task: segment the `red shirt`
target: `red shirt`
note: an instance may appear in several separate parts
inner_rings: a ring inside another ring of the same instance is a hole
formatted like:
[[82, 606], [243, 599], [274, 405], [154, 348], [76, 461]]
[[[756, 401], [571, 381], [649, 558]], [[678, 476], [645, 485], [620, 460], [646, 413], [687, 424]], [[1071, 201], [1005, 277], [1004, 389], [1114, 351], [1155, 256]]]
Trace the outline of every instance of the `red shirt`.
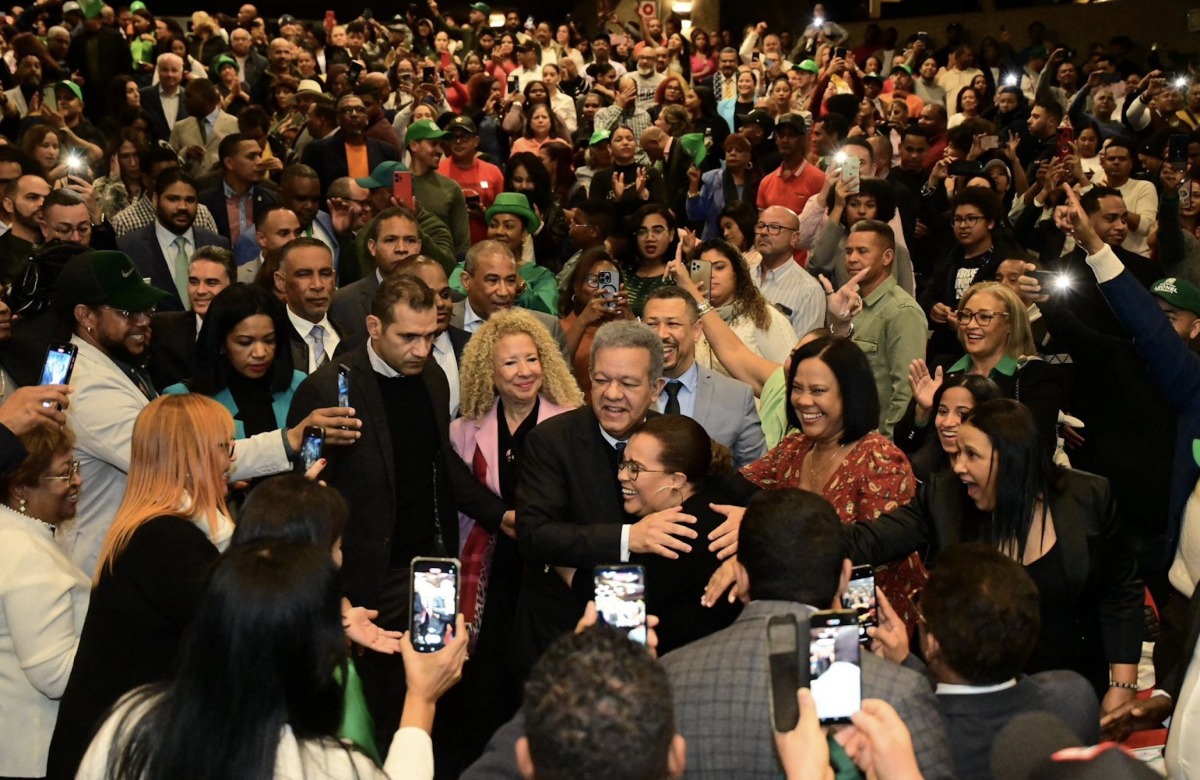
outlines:
[[803, 162], [797, 170], [787, 170], [783, 166], [764, 177], [758, 188], [756, 205], [761, 210], [771, 206], [783, 206], [790, 209], [799, 215], [810, 197], [819, 193], [824, 184], [825, 174], [814, 165]]
[[[504, 176], [500, 168], [493, 164], [476, 158], [472, 166], [468, 168], [459, 168], [448, 155], [439, 162], [438, 173], [456, 182], [465, 192], [470, 189], [479, 194], [481, 204], [484, 210], [492, 205], [497, 195], [504, 191]], [[475, 217], [470, 217], [471, 242], [476, 243], [487, 238], [487, 225]]]

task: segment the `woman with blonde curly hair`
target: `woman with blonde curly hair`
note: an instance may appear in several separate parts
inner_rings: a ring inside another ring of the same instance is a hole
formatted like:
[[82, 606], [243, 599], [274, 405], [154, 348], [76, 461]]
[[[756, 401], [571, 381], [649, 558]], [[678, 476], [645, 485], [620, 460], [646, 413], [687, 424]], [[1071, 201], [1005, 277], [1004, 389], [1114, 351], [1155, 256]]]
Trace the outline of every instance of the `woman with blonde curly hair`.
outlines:
[[[516, 487], [523, 460], [524, 443], [529, 432], [541, 421], [581, 406], [584, 398], [550, 332], [527, 311], [513, 309], [492, 315], [469, 340], [459, 366], [461, 382], [461, 415], [450, 427], [450, 442], [456, 453], [472, 468], [477, 479], [502, 499], [510, 509], [516, 509]], [[519, 704], [519, 687], [504, 663], [508, 635], [511, 631], [523, 565], [516, 546], [514, 528], [501, 526], [500, 533], [490, 533], [470, 518], [460, 515], [462, 578], [460, 607], [472, 634], [472, 670], [464, 677], [463, 686], [472, 693], [476, 731], [485, 739], [512, 716]]]
[[234, 532], [225, 503], [228, 476], [233, 463], [234, 422], [230, 412], [216, 401], [198, 394], [160, 396], [142, 410], [133, 426], [127, 484], [124, 497], [101, 548], [90, 604], [71, 676], [62, 699], [50, 753], [49, 776], [72, 776], [102, 715], [125, 693], [142, 685], [165, 679], [173, 666], [184, 633], [196, 609], [209, 571]]

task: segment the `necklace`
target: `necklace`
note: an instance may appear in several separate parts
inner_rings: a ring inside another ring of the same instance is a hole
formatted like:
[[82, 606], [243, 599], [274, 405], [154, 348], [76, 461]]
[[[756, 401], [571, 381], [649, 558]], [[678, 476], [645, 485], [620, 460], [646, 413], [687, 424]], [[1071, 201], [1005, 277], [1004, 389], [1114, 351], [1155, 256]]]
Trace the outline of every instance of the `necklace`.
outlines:
[[845, 448], [845, 444], [839, 445], [825, 461], [825, 462], [818, 471], [817, 464], [817, 447], [815, 444], [808, 456], [810, 461], [810, 472], [815, 479], [819, 474], [824, 472], [836, 459], [839, 453]]

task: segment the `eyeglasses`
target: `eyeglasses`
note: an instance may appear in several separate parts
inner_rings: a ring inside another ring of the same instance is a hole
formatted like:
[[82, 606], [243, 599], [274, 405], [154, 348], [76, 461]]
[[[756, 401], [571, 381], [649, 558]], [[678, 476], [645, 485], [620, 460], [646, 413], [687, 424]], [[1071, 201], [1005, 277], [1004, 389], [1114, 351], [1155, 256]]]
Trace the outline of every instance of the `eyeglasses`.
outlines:
[[644, 238], [648, 236], [660, 237], [665, 235], [669, 232], [667, 227], [659, 225], [648, 227], [637, 228], [636, 235], [639, 238]]
[[53, 481], [70, 481], [79, 473], [80, 463], [78, 460], [72, 460], [69, 465], [67, 473], [63, 475], [53, 476], [45, 476], [41, 477], [42, 480]]
[[595, 274], [586, 274], [583, 281], [585, 286], [591, 288], [599, 289], [599, 277]]
[[221, 449], [227, 448], [228, 452], [228, 456], [232, 459], [234, 455], [235, 450], [236, 442], [232, 440], [218, 443], [214, 446]]
[[77, 236], [81, 238], [86, 238], [92, 233], [92, 226], [87, 223], [79, 225], [62, 224], [49, 226], [51, 231], [57, 238], [68, 239]]
[[952, 226], [962, 226], [973, 227], [983, 219], [983, 215], [957, 215], [952, 217], [951, 222]]
[[366, 111], [365, 107], [359, 106], [345, 106], [339, 109], [339, 114], [365, 114]]
[[955, 312], [955, 319], [961, 326], [969, 325], [972, 320], [975, 320], [979, 326], [987, 328], [993, 321], [996, 317], [1009, 316], [1009, 312], [984, 310], [974, 311], [967, 309], [962, 309]]
[[101, 305], [101, 308], [107, 309], [127, 320], [143, 316], [149, 318], [153, 316], [156, 312], [156, 307], [151, 307], [144, 310], [133, 311], [124, 309], [120, 309], [107, 305]]
[[670, 473], [664, 470], [647, 469], [636, 461], [624, 459], [619, 462], [618, 472], [624, 470], [628, 472], [631, 480], [635, 481], [641, 473]]
[[799, 228], [792, 228], [777, 224], [771, 223], [758, 222], [754, 227], [755, 233], [763, 233], [770, 236], [778, 236], [782, 231], [786, 230], [792, 232], [796, 232]]

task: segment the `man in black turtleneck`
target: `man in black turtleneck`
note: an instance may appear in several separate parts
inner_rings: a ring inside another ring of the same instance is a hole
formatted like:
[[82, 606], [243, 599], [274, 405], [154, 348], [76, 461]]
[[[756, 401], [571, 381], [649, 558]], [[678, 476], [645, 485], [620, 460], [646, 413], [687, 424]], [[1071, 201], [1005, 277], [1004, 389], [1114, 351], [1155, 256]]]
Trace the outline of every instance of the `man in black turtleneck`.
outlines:
[[[346, 497], [352, 509], [342, 542], [344, 591], [352, 604], [380, 611], [375, 623], [388, 630], [408, 630], [411, 559], [416, 556], [455, 556], [458, 551], [458, 511], [474, 518], [491, 533], [516, 524], [513, 511], [477, 481], [449, 444], [449, 391], [446, 375], [430, 356], [438, 325], [433, 291], [412, 274], [392, 274], [381, 281], [366, 319], [368, 342], [319, 367], [296, 391], [288, 418], [300, 420], [312, 409], [337, 403], [339, 371], [349, 371], [349, 404], [363, 424], [361, 438], [352, 446], [326, 452], [328, 464], [321, 477]], [[379, 747], [385, 750], [398, 724], [404, 700], [405, 682], [402, 657], [368, 651], [356, 663], [376, 727]]]

